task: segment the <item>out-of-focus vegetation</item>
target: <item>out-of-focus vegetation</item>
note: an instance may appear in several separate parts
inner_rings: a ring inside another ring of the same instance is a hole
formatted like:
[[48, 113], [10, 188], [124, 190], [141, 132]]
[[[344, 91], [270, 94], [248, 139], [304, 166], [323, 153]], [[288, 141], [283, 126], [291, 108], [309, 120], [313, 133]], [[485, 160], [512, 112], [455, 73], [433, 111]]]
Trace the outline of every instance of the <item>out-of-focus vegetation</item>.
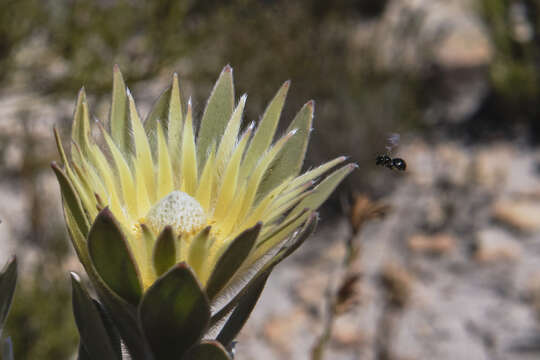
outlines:
[[61, 94], [72, 93], [73, 88], [77, 88], [84, 84], [98, 92], [109, 88], [111, 64], [117, 62], [121, 64], [131, 80], [136, 81], [155, 75], [157, 71], [186, 53], [189, 46], [203, 34], [188, 24], [187, 18], [195, 10], [194, 5], [184, 1], [159, 1], [155, 2], [137, 1], [45, 1], [23, 0], [5, 2], [2, 6], [2, 24], [0, 40], [0, 57], [4, 70], [4, 76], [14, 69], [25, 71], [26, 81], [30, 81], [43, 91]]
[[[169, 78], [173, 71], [179, 72], [184, 99], [193, 94], [196, 111], [201, 112], [204, 104], [196, 100], [206, 98], [222, 66], [228, 63], [235, 68], [236, 93], [249, 92], [246, 121], [257, 120], [265, 106], [264, 99], [270, 99], [284, 80], [291, 79], [292, 85], [283, 117], [290, 120], [303, 103], [312, 98], [317, 102], [313, 138], [309, 152], [308, 165], [346, 153], [365, 170], [373, 166], [374, 155], [384, 150], [385, 133], [392, 131], [402, 132], [419, 126], [431, 87], [423, 85], [433, 77], [419, 72], [409, 73], [399, 68], [384, 68], [378, 65], [374, 50], [379, 44], [371, 40], [370, 25], [376, 24], [392, 0], [302, 0], [296, 1], [274, 0], [189, 1], [175, 0], [154, 1], [132, 0], [4, 0], [0, 7], [0, 94], [16, 89], [52, 99], [74, 99], [76, 92], [82, 85], [102, 97], [91, 101], [108, 100], [113, 64], [119, 64], [129, 86], [134, 87], [151, 79]], [[71, 313], [68, 274], [59, 267], [70, 253], [56, 242], [67, 245], [68, 241], [60, 236], [43, 237], [54, 232], [44, 230], [49, 224], [43, 211], [45, 205], [30, 193], [40, 193], [35, 187], [36, 178], [49, 163], [23, 139], [27, 151], [22, 158], [27, 162], [20, 173], [1, 175], [19, 181], [25, 190], [31, 215], [31, 229], [23, 235], [25, 246], [37, 246], [44, 264], [37, 264], [30, 277], [23, 271], [6, 331], [13, 339], [16, 359], [67, 359], [75, 351], [76, 333]], [[490, 67], [492, 100], [486, 104], [488, 113], [506, 122], [520, 116], [534, 125], [539, 114], [538, 101], [540, 94], [540, 6], [536, 0], [477, 0], [479, 12], [492, 39], [495, 57]], [[368, 186], [364, 171], [359, 171], [351, 179], [357, 187]], [[362, 36], [368, 36], [361, 47], [352, 43], [360, 25], [364, 26]], [[4, 144], [9, 140], [1, 138], [0, 155], [4, 156]]]
[[491, 78], [495, 90], [501, 93], [502, 97], [513, 103], [522, 103], [537, 99], [540, 88], [540, 74], [538, 70], [538, 66], [540, 59], [540, 4], [536, 1], [531, 0], [523, 1], [493, 0], [482, 0], [482, 8], [484, 17], [492, 36], [492, 40], [497, 50], [491, 69]]
[[488, 103], [490, 116], [496, 116], [502, 121], [507, 122], [511, 119], [531, 122], [533, 126], [532, 130], [533, 136], [540, 128], [537, 124], [540, 113], [538, 109], [538, 99], [540, 95], [540, 3], [535, 0], [482, 0], [480, 5], [481, 13], [485, 21], [495, 49], [495, 55], [490, 70], [490, 76], [494, 101]]
[[[304, 102], [312, 98], [317, 100], [315, 131], [311, 154], [314, 163], [360, 147], [375, 147], [373, 132], [383, 135], [398, 124], [403, 130], [416, 115], [415, 79], [405, 74], [376, 71], [369, 48], [359, 49], [351, 47], [351, 34], [360, 20], [376, 18], [384, 9], [386, 1], [277, 1], [239, 0], [227, 2], [165, 1], [46, 1], [20, 0], [4, 5], [3, 16], [7, 18], [10, 13], [26, 19], [22, 30], [14, 20], [6, 22], [0, 40], [5, 74], [15, 73], [8, 81], [21, 82], [33, 91], [62, 96], [74, 94], [82, 84], [96, 94], [106, 94], [110, 88], [112, 64], [118, 63], [126, 77], [127, 83], [132, 86], [138, 81], [178, 71], [182, 80], [196, 80], [195, 98], [205, 98], [218, 70], [229, 62], [236, 70], [237, 93], [250, 92], [247, 119], [257, 119], [264, 109], [263, 99], [270, 98], [284, 80], [292, 79], [293, 85], [284, 117], [290, 118]], [[374, 154], [359, 151], [353, 155], [360, 161], [370, 161]], [[338, 142], [334, 141], [337, 135], [342, 139]]]
[[67, 240], [59, 234], [46, 240], [50, 247], [41, 253], [40, 260], [31, 273], [22, 273], [19, 282], [5, 332], [11, 336], [12, 340], [15, 359], [69, 359], [74, 353], [78, 340], [78, 335], [71, 309], [71, 291], [68, 280], [69, 276], [65, 268], [58, 266], [65, 260], [69, 250]]

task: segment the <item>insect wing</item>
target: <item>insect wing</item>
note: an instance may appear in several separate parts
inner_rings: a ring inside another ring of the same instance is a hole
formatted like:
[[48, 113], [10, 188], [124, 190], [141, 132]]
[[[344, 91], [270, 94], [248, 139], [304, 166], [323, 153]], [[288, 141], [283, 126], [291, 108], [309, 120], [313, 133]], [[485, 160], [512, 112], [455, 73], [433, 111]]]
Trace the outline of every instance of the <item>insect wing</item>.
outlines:
[[400, 139], [400, 134], [398, 133], [390, 133], [387, 139], [386, 151], [387, 150], [389, 154], [392, 150], [394, 148], [397, 146], [398, 146]]

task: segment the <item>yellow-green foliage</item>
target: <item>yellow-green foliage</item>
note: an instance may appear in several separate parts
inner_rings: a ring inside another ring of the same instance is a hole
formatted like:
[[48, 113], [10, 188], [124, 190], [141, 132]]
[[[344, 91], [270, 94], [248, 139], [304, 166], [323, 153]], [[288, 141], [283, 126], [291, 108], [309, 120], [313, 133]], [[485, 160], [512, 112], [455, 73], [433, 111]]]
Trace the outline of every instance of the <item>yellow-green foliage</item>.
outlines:
[[75, 353], [78, 340], [78, 335], [71, 309], [71, 289], [66, 272], [58, 266], [65, 257], [68, 249], [65, 238], [58, 235], [55, 239], [47, 239], [52, 246], [47, 250], [41, 251], [42, 263], [29, 273], [23, 266], [19, 267], [19, 279], [14, 299], [4, 332], [11, 337], [14, 350], [15, 359], [68, 359]]
[[[481, 13], [488, 27], [495, 49], [495, 58], [491, 67], [490, 72], [493, 88], [512, 104], [517, 105], [536, 100], [540, 94], [540, 72], [538, 68], [538, 62], [540, 58], [540, 44], [537, 39], [540, 34], [540, 6], [538, 1], [526, 0], [521, 2], [505, 0], [481, 0]], [[511, 5], [523, 5], [524, 14], [516, 14], [516, 8]], [[527, 37], [523, 32], [531, 32]]]

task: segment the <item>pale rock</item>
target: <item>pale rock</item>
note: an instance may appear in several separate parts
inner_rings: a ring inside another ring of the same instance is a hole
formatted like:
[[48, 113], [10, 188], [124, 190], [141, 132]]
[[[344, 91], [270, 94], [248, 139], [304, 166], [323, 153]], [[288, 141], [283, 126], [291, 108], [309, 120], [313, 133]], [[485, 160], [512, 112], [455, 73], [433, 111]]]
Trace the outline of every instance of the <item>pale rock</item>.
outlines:
[[484, 28], [480, 24], [477, 20], [462, 13], [460, 21], [454, 24], [455, 28], [443, 37], [442, 41], [435, 46], [434, 53], [435, 62], [440, 65], [447, 68], [480, 67], [490, 63], [493, 56], [493, 50], [489, 39]]
[[540, 200], [540, 180], [538, 164], [540, 164], [540, 154], [534, 154], [529, 151], [523, 151], [523, 149], [512, 151], [508, 151], [512, 160], [510, 161], [505, 157], [505, 163], [509, 175], [506, 179], [504, 192], [516, 197]]
[[367, 337], [359, 326], [358, 323], [349, 317], [341, 316], [337, 317], [334, 323], [332, 334], [333, 347], [341, 349], [346, 348], [350, 348], [354, 349], [366, 344], [368, 341]]
[[438, 229], [442, 227], [447, 220], [448, 216], [444, 208], [439, 196], [432, 196], [427, 199], [424, 209], [425, 214], [424, 223], [429, 229]]
[[407, 168], [407, 172], [410, 177], [412, 177], [413, 181], [420, 186], [433, 186], [436, 177], [438, 166], [437, 160], [430, 146], [420, 140], [416, 140], [401, 148], [401, 153], [406, 154]]
[[531, 305], [538, 316], [540, 316], [540, 271], [536, 271], [535, 273], [531, 274], [528, 279], [527, 283], [525, 287], [525, 294], [528, 300], [530, 301]]
[[476, 67], [487, 66], [493, 58], [493, 49], [487, 32], [479, 18], [472, 16], [470, 11], [460, 2], [437, 0], [404, 0], [390, 2], [379, 24], [377, 30], [379, 65], [389, 68], [404, 68], [410, 70], [420, 70], [431, 64], [435, 64], [441, 67], [450, 68]]
[[8, 169], [12, 171], [19, 171], [22, 166], [24, 156], [23, 149], [20, 143], [13, 141], [7, 143], [5, 146], [4, 153], [4, 161], [5, 169]]
[[457, 241], [456, 238], [449, 234], [442, 233], [442, 234], [431, 235], [417, 234], [412, 236], [407, 240], [407, 244], [409, 248], [414, 252], [420, 253], [437, 254], [437, 255], [444, 254], [454, 251], [456, 246]]
[[306, 326], [306, 322], [308, 321], [308, 316], [302, 308], [298, 307], [290, 310], [290, 312], [273, 317], [266, 322], [263, 329], [263, 333], [266, 340], [282, 354], [282, 356], [288, 356], [294, 349], [295, 344], [291, 340], [298, 336], [298, 333], [302, 331]]
[[423, 76], [430, 74], [426, 85], [429, 89], [432, 99], [423, 120], [432, 124], [439, 121], [459, 122], [466, 119], [477, 110], [489, 89], [488, 69], [493, 59], [494, 52], [489, 33], [479, 16], [463, 1], [431, 0], [402, 0], [390, 1], [379, 22], [368, 28], [361, 22], [351, 36], [352, 55], [351, 64], [360, 63], [367, 49], [374, 52], [376, 66], [383, 71], [396, 71]]
[[487, 147], [479, 150], [476, 154], [474, 159], [473, 172], [476, 183], [485, 187], [490, 190], [496, 191], [501, 189], [505, 186], [509, 173], [509, 168], [516, 156], [515, 150], [508, 145], [500, 145]]
[[475, 254], [475, 259], [480, 262], [490, 263], [493, 262], [508, 261], [513, 262], [520, 259], [522, 252], [522, 246], [505, 231], [494, 228], [487, 228], [477, 232], [476, 239], [477, 248]]
[[536, 201], [532, 201], [525, 199], [508, 199], [504, 200], [500, 200], [493, 205], [492, 214], [494, 218], [504, 224], [523, 232], [535, 232], [540, 230], [540, 202]]
[[310, 271], [306, 273], [304, 279], [302, 281], [295, 285], [294, 290], [297, 297], [304, 303], [308, 306], [313, 307], [318, 307], [322, 305], [325, 300], [325, 294], [327, 290], [329, 284], [329, 280], [328, 276], [323, 276], [321, 269], [318, 269], [318, 271]]
[[463, 149], [463, 147], [455, 143], [445, 143], [438, 146], [435, 151], [435, 155], [437, 159], [437, 163], [440, 165], [439, 170], [440, 176], [448, 180], [452, 183], [458, 186], [463, 186], [467, 184], [470, 179], [471, 161], [471, 155]]

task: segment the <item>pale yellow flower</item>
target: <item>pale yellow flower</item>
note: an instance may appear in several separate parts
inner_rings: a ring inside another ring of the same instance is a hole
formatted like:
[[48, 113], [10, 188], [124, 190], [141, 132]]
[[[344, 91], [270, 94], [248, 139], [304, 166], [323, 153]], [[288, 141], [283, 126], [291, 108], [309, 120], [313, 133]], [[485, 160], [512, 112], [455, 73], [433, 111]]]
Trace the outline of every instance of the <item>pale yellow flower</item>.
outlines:
[[[235, 105], [231, 67], [226, 66], [221, 74], [208, 101], [196, 136], [190, 100], [183, 108], [177, 75], [173, 77], [172, 85], [158, 100], [144, 122], [140, 118], [132, 96], [125, 86], [119, 71], [115, 67], [112, 105], [107, 129], [97, 122], [103, 140], [97, 142], [92, 136], [90, 116], [84, 89], [80, 91], [73, 122], [70, 158], [66, 155], [57, 135], [57, 139], [64, 169], [55, 168], [62, 187], [67, 223], [73, 237], [87, 238], [97, 215], [107, 207], [126, 238], [144, 292], [165, 270], [160, 264], [188, 263], [203, 286], [208, 282], [219, 259], [238, 237], [249, 232], [254, 239], [243, 260], [241, 269], [245, 270], [284, 245], [291, 236], [309, 220], [314, 212], [355, 165], [345, 165], [321, 180], [322, 176], [346, 159], [342, 156], [299, 176], [311, 131], [314, 105], [311, 100], [300, 110], [283, 135], [273, 140], [289, 85], [285, 82], [268, 106], [257, 126], [251, 124], [242, 131], [242, 119], [247, 97], [243, 95]], [[173, 255], [162, 254], [155, 243], [166, 228], [174, 234]], [[89, 256], [86, 246], [74, 244], [83, 263]]]

